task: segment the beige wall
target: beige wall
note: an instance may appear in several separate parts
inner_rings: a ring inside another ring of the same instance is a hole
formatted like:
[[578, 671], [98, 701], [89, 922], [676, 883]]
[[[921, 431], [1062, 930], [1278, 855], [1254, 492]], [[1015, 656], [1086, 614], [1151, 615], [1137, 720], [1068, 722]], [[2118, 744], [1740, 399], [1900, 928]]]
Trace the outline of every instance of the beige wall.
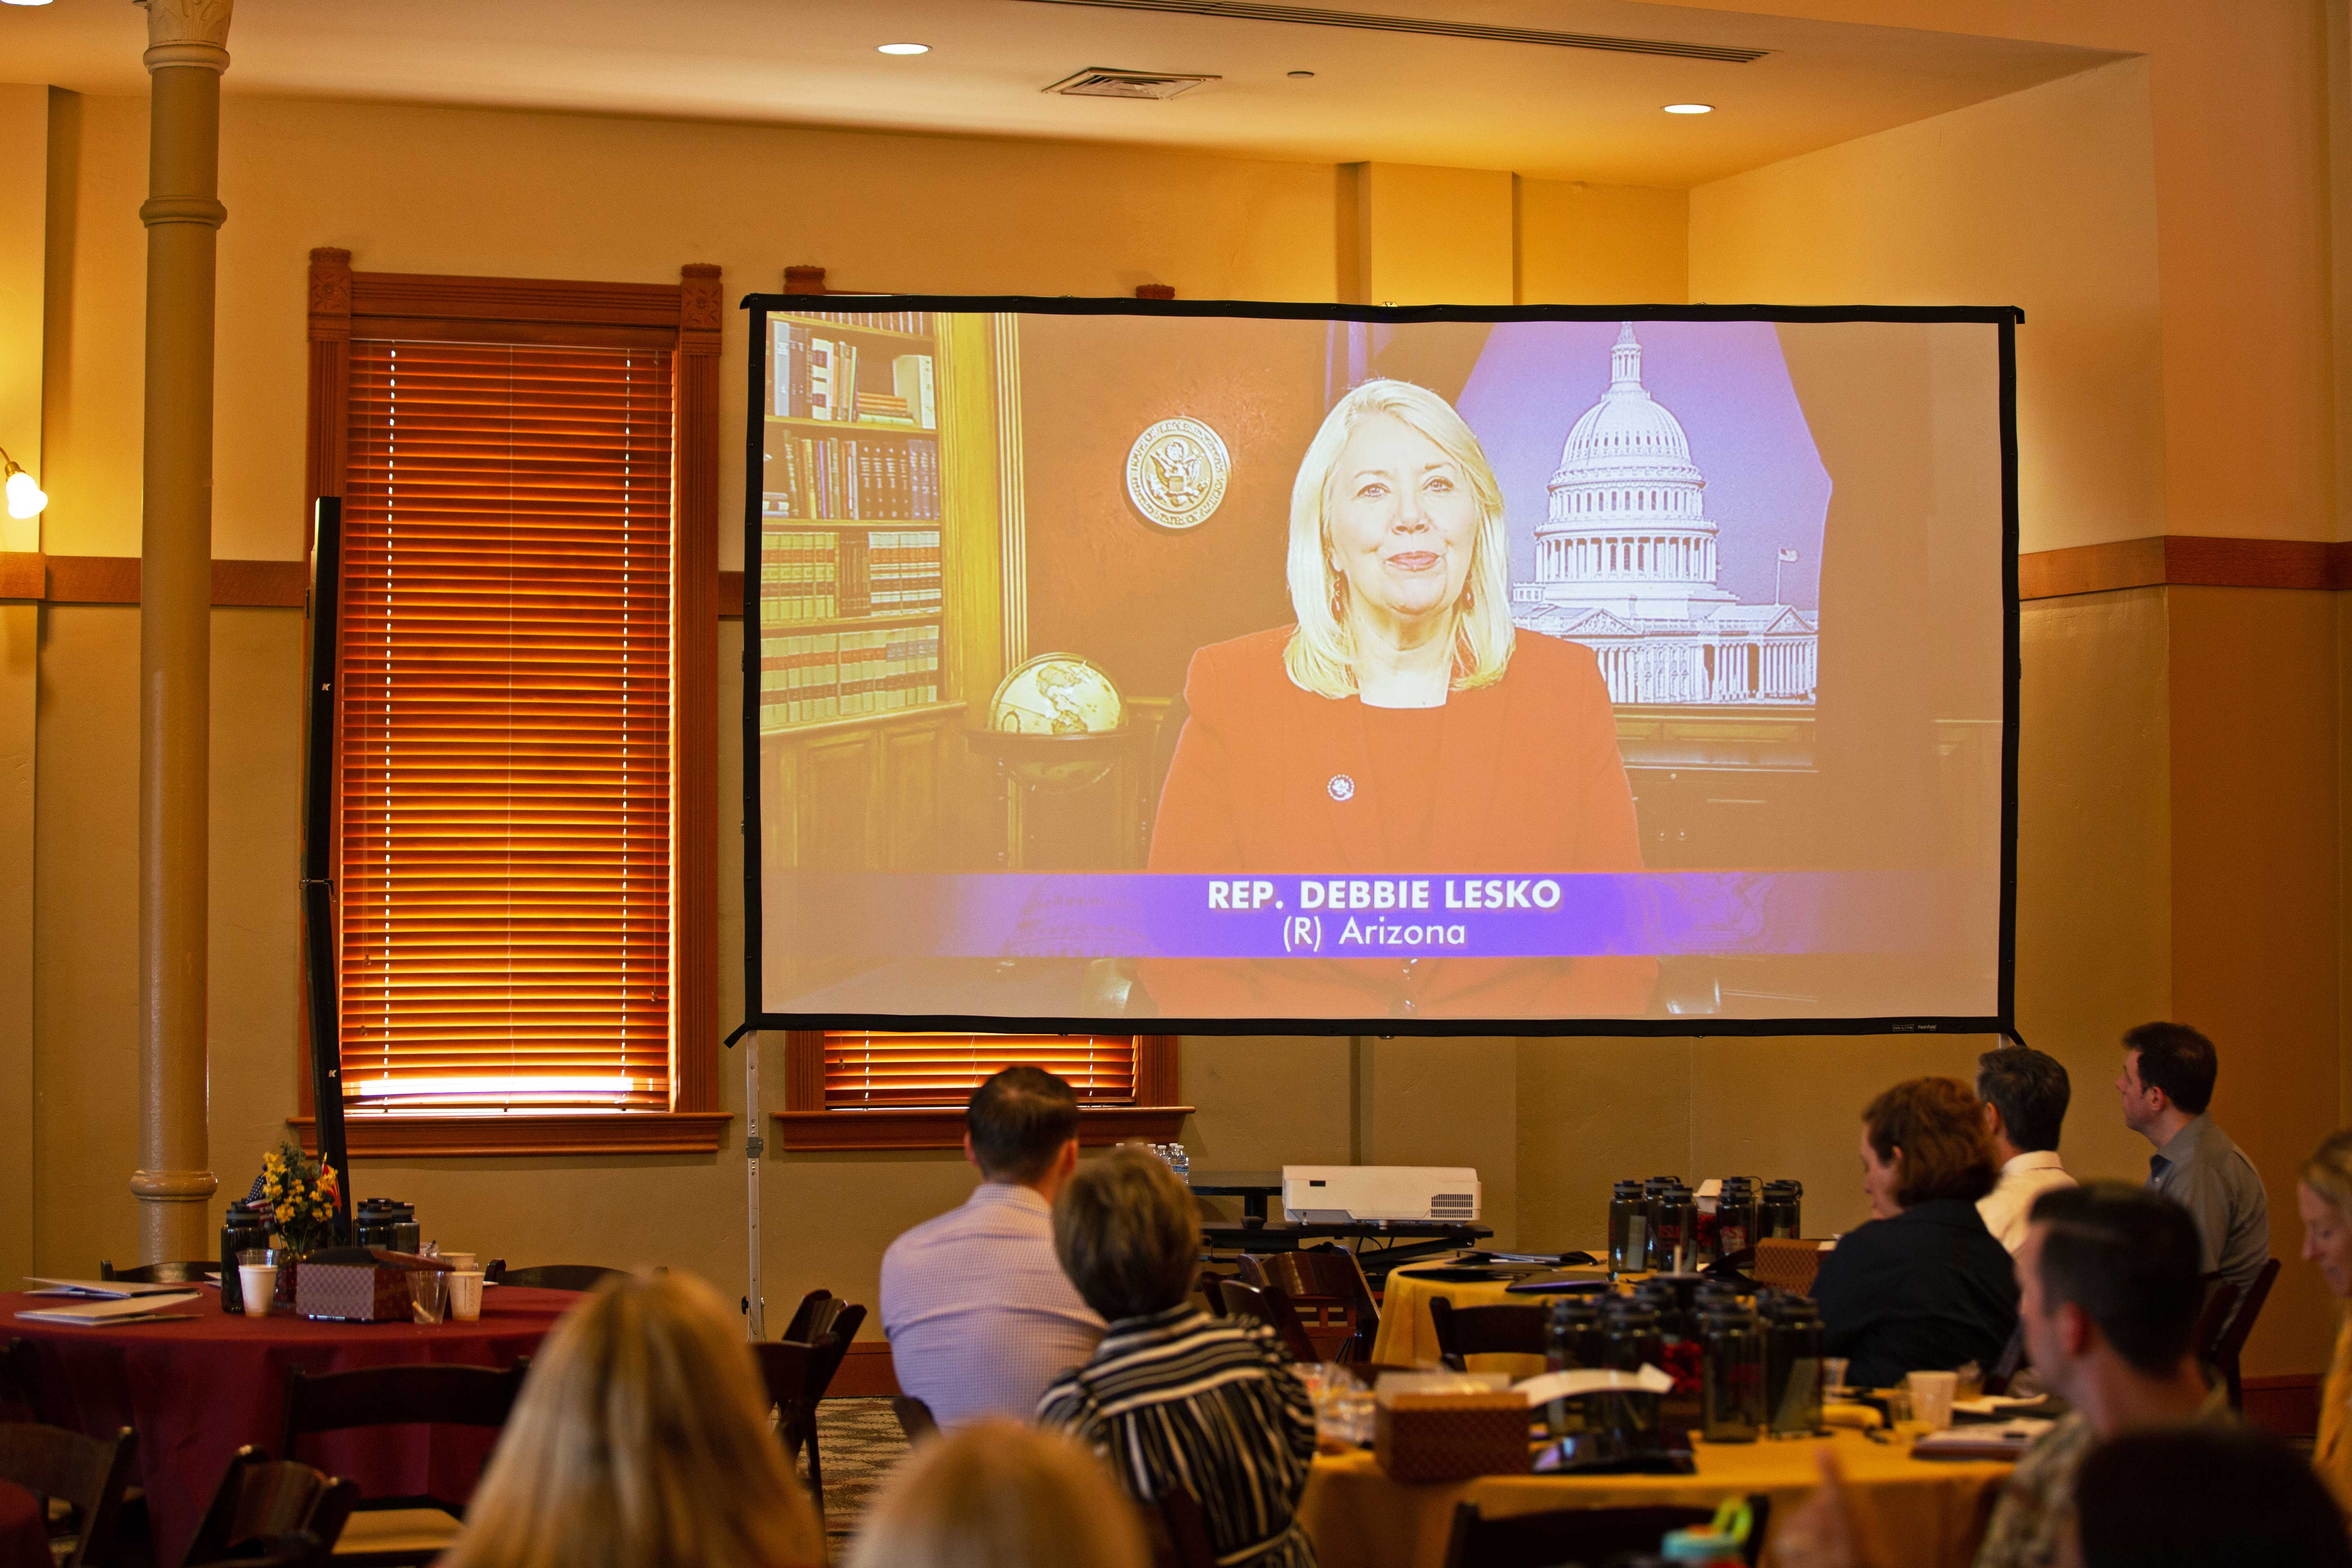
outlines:
[[[224, 113], [216, 556], [299, 556], [305, 252], [341, 244], [362, 268], [668, 281], [683, 261], [720, 262], [731, 293], [774, 287], [786, 262], [821, 262], [842, 287], [1104, 295], [1165, 281], [1187, 297], [2019, 303], [2029, 316], [2020, 337], [2025, 542], [2036, 549], [2177, 531], [2323, 536], [2326, 467], [2315, 146], [2323, 117], [2293, 44], [2297, 9], [2158, 0], [2034, 13], [2053, 37], [2158, 53], [1685, 193], [1601, 188], [1472, 171], [1331, 167], [1087, 147], [231, 97]], [[2339, 605], [2300, 597], [2185, 589], [2032, 605], [2025, 614], [2019, 991], [2021, 1026], [2075, 1075], [2066, 1154], [2080, 1171], [2134, 1175], [2147, 1151], [2113, 1120], [2113, 1039], [2127, 1023], [2178, 1011], [2212, 1026], [2229, 1056], [2220, 1111], [2263, 1163], [2289, 1252], [2292, 1159], [2341, 1104], [2340, 956]], [[1862, 1100], [1896, 1077], [1966, 1069], [1982, 1041], [1950, 1039], [1360, 1041], [1223, 1038], [1186, 1042], [1187, 1141], [1203, 1167], [1355, 1158], [1477, 1165], [1499, 1237], [1524, 1246], [1595, 1242], [1609, 1180], [1662, 1171], [1800, 1176], [1816, 1231], [1862, 1217], [1851, 1152]], [[0, 669], [0, 1107], [30, 1106], [32, 1161], [9, 1164], [0, 1121], [0, 1212], [30, 1212], [35, 1261], [73, 1270], [132, 1249], [136, 614], [119, 607], [41, 609], [36, 721], [22, 607], [5, 606]], [[31, 95], [0, 88], [0, 174], [59, 172], [42, 254], [1, 253], [0, 353], [25, 341], [5, 300], [46, 294], [47, 548], [58, 553], [137, 553], [144, 102], [61, 97], [36, 153]], [[215, 612], [212, 1150], [226, 1185], [237, 1185], [294, 1104], [297, 616]], [[515, 1259], [667, 1260], [738, 1286], [743, 1173], [740, 1123], [717, 1156], [369, 1163], [356, 1186], [416, 1201], [437, 1234]], [[820, 1283], [870, 1301], [878, 1251], [895, 1231], [956, 1201], [971, 1178], [954, 1155], [784, 1155], [764, 1166], [770, 1301]], [[2249, 1370], [2314, 1370], [2326, 1353], [2324, 1307], [2293, 1263]], [[1999, 32], [2021, 24], [1995, 0], [1800, 1], [1814, 14]], [[32, 1047], [8, 1055], [9, 952], [29, 952]], [[738, 844], [722, 834], [720, 951], [740, 948]], [[742, 337], [730, 320], [722, 382], [726, 427], [741, 419]], [[8, 898], [31, 901], [31, 934], [9, 948]], [[740, 1061], [721, 1061], [725, 1103], [740, 1111]], [[732, 731], [721, 735], [721, 788], [740, 764]], [[736, 516], [740, 475], [724, 464], [722, 506]], [[722, 1016], [738, 1013], [737, 975], [722, 970]], [[20, 440], [0, 391], [0, 443]]]

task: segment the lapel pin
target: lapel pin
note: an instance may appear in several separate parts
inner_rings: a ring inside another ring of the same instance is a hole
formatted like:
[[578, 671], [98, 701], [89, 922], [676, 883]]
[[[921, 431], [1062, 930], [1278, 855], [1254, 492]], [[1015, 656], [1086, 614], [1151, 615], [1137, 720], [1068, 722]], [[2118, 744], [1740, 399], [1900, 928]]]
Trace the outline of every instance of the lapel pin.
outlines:
[[1352, 777], [1345, 773], [1333, 774], [1327, 784], [1327, 792], [1335, 802], [1346, 802], [1352, 798], [1356, 791], [1356, 784]]

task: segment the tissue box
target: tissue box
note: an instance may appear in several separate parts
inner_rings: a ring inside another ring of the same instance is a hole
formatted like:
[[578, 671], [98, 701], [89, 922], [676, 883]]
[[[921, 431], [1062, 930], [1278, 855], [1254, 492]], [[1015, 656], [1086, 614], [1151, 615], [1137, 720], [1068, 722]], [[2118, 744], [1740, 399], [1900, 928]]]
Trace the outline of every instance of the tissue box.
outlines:
[[415, 1321], [407, 1273], [419, 1268], [446, 1269], [441, 1261], [371, 1248], [334, 1248], [299, 1260], [295, 1278], [295, 1311], [302, 1317], [362, 1322], [410, 1322]]
[[1487, 1475], [1527, 1473], [1530, 1468], [1530, 1408], [1524, 1396], [1509, 1392], [1400, 1394], [1383, 1396], [1375, 1409], [1375, 1458], [1392, 1479], [1409, 1482], [1460, 1480]]

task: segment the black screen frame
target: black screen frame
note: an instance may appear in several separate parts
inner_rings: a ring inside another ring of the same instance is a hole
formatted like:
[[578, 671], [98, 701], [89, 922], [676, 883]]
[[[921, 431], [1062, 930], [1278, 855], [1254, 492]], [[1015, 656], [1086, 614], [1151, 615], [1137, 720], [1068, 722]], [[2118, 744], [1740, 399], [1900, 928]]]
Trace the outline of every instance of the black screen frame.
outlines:
[[[1155, 1034], [1341, 1036], [1659, 1037], [1956, 1034], [2014, 1035], [2021, 619], [2015, 337], [2025, 313], [2016, 306], [1940, 307], [1622, 304], [1606, 306], [1376, 306], [1233, 300], [917, 294], [752, 293], [740, 300], [751, 326], [747, 359], [743, 584], [742, 735], [744, 1029], [1094, 1034], [1125, 1021]], [[758, 663], [763, 434], [761, 423], [768, 315], [843, 310], [946, 313], [1221, 317], [1381, 323], [1645, 321], [1979, 324], [1996, 328], [2002, 530], [2003, 658], [2000, 858], [1996, 1011], [1990, 1015], [1932, 1015], [1821, 1018], [1629, 1017], [1525, 1018], [1122, 1018], [967, 1015], [771, 1013], [763, 998]]]

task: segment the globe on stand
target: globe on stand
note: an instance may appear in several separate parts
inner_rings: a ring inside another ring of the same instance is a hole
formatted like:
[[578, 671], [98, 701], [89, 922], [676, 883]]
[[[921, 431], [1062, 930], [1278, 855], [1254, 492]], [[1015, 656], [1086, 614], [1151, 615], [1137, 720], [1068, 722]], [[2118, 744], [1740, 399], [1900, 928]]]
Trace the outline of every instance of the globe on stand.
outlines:
[[[1120, 732], [1126, 725], [1125, 701], [1108, 675], [1081, 655], [1050, 652], [1026, 660], [1004, 676], [989, 701], [988, 728], [1004, 733], [1049, 737], [1100, 736]], [[1057, 749], [1049, 745], [1010, 758], [1011, 773], [1026, 787], [1046, 793], [1069, 793], [1097, 783], [1108, 774], [1112, 763], [1096, 747], [1082, 748], [1088, 754], [1065, 760], [1051, 755]]]

